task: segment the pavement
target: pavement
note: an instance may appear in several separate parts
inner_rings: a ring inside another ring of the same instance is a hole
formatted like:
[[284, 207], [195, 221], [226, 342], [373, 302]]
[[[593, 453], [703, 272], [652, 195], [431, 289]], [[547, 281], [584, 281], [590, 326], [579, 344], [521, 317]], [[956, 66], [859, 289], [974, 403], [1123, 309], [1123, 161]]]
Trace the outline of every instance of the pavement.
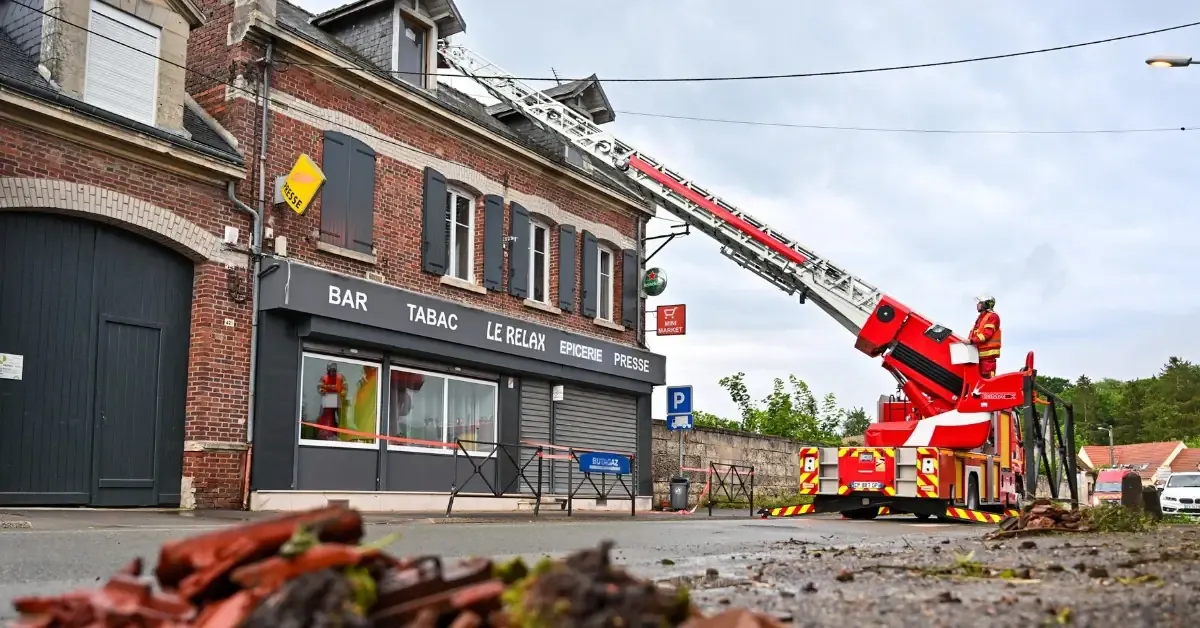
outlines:
[[[981, 539], [991, 526], [940, 522], [919, 522], [904, 515], [857, 522], [823, 515], [761, 521], [742, 512], [705, 515], [576, 516], [532, 515], [368, 516], [368, 541], [398, 531], [402, 537], [388, 549], [394, 554], [487, 555], [499, 558], [557, 556], [607, 540], [616, 542], [615, 559], [639, 576], [690, 587], [695, 601], [708, 612], [739, 605], [768, 611], [796, 626], [832, 626], [855, 622], [878, 626], [1034, 626], [1044, 624], [1151, 626], [1189, 626], [1200, 599], [1200, 526], [1165, 527], [1149, 535], [1082, 535], [986, 542]], [[200, 513], [70, 510], [5, 512], [9, 520], [27, 520], [31, 527], [0, 530], [0, 619], [12, 618], [11, 599], [24, 595], [52, 593], [96, 585], [137, 555], [153, 565], [162, 542], [228, 526], [255, 515], [244, 513]]]

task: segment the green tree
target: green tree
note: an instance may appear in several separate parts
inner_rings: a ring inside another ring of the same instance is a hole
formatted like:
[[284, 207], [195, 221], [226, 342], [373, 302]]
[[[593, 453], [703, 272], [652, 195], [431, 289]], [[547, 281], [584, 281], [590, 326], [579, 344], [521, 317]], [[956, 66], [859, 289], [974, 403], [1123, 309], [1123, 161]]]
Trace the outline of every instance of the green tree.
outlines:
[[858, 407], [847, 412], [842, 427], [841, 437], [858, 436], [864, 434], [871, 423], [870, 419], [862, 407]]
[[820, 444], [836, 444], [843, 429], [846, 412], [838, 406], [836, 396], [831, 393], [818, 400], [805, 381], [790, 374], [786, 380], [778, 378], [773, 379], [771, 392], [760, 400], [755, 400], [745, 381], [745, 374], [741, 372], [719, 379], [719, 385], [726, 389], [740, 414], [740, 420], [736, 421], [701, 412], [696, 414], [696, 425], [734, 429], [766, 435], [783, 437]]

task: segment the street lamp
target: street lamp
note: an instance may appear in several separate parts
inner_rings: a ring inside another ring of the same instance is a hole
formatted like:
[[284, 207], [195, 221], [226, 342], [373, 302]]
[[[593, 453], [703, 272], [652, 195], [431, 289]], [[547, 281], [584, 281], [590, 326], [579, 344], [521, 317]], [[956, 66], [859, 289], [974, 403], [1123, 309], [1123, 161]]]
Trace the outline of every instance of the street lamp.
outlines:
[[1152, 67], [1165, 68], [1169, 68], [1186, 67], [1194, 64], [1192, 58], [1183, 56], [1173, 55], [1159, 55], [1146, 59], [1146, 63]]
[[1113, 427], [1111, 426], [1097, 426], [1095, 429], [1108, 432], [1109, 440], [1109, 446], [1110, 468], [1115, 467], [1115, 449], [1113, 437]]

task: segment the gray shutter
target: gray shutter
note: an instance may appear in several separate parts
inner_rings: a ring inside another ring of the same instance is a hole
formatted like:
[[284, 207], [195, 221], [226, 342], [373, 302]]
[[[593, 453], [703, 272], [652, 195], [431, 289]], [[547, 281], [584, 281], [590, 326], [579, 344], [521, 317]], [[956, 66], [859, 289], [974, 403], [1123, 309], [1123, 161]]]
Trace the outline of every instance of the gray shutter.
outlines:
[[349, 155], [349, 178], [347, 216], [347, 235], [346, 240], [350, 249], [371, 255], [373, 244], [373, 228], [376, 175], [376, 153], [372, 148], [359, 140], [351, 138], [351, 149]]
[[438, 275], [445, 275], [448, 267], [448, 251], [446, 242], [448, 235], [446, 220], [447, 214], [447, 185], [445, 177], [439, 172], [427, 166], [424, 170], [422, 218], [423, 227], [421, 251], [423, 271]]
[[630, 249], [623, 249], [622, 255], [621, 305], [622, 309], [622, 323], [626, 328], [636, 328], [639, 306], [639, 264], [636, 250]]
[[[568, 447], [599, 450], [635, 456], [637, 447], [637, 399], [633, 396], [568, 385], [565, 386], [563, 401], [556, 403], [552, 426], [553, 444]], [[566, 463], [555, 463], [553, 483], [557, 494], [566, 492], [567, 480]], [[595, 495], [596, 491], [589, 482], [583, 480], [577, 464], [572, 461], [574, 468], [572, 490], [579, 486], [580, 495]], [[635, 477], [640, 467], [649, 471], [649, 461], [641, 461], [635, 458], [631, 462], [631, 470]], [[614, 499], [629, 499], [619, 484], [608, 496]], [[636, 480], [631, 483], [629, 477], [624, 477], [626, 484], [633, 487], [636, 495]], [[600, 477], [593, 474], [592, 479], [598, 488], [601, 484]], [[617, 482], [614, 476], [605, 480], [611, 484]]]
[[484, 287], [489, 290], [500, 290], [504, 271], [504, 257], [503, 253], [504, 239], [504, 199], [497, 195], [485, 195], [484, 200], [484, 240], [483, 277]]
[[581, 288], [581, 312], [584, 317], [595, 318], [597, 314], [598, 292], [597, 260], [598, 252], [597, 239], [593, 234], [585, 230], [582, 234], [581, 261], [580, 266]]
[[558, 306], [562, 311], [573, 312], [575, 308], [576, 285], [578, 280], [576, 273], [576, 231], [573, 225], [559, 225], [558, 277]]
[[352, 138], [342, 133], [327, 130], [324, 135], [321, 169], [327, 177], [321, 193], [320, 240], [339, 247], [348, 248], [348, 221], [351, 181], [350, 157]]
[[[155, 85], [158, 73], [160, 38], [118, 21], [107, 15], [108, 11], [92, 9], [89, 21], [91, 36], [86, 35], [87, 56], [85, 70], [84, 99], [88, 103], [148, 125], [155, 125], [157, 104]], [[138, 18], [128, 15], [130, 21], [141, 22]]]
[[530, 217], [527, 209], [515, 202], [510, 202], [510, 236], [514, 238], [511, 243], [508, 253], [509, 265], [509, 272], [508, 285], [510, 294], [519, 298], [527, 298], [529, 294], [530, 234]]

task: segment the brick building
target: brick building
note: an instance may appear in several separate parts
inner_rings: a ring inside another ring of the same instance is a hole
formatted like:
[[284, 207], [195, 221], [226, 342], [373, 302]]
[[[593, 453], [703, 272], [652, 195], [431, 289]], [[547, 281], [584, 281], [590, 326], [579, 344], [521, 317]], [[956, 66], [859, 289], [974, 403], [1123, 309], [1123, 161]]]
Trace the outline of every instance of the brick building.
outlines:
[[[184, 90], [189, 35], [208, 19], [190, 0], [118, 1], [0, 0], [0, 362], [0, 504], [139, 506], [199, 502], [221, 506], [239, 505], [249, 370], [249, 335], [252, 310], [245, 293], [249, 278], [246, 244], [252, 221], [229, 200], [226, 189], [246, 178], [246, 163], [235, 142]], [[225, 241], [226, 227], [237, 228], [241, 236]]]
[[[457, 460], [460, 485], [472, 468], [465, 452], [477, 456], [492, 484], [516, 482], [517, 471], [506, 456], [528, 461], [533, 450], [495, 452], [492, 443], [552, 443], [650, 456], [650, 392], [664, 379], [665, 361], [643, 348], [640, 239], [653, 207], [622, 175], [538, 131], [502, 107], [488, 108], [438, 80], [436, 42], [465, 30], [465, 20], [451, 0], [361, 1], [315, 16], [281, 0], [202, 3], [213, 18], [192, 37], [190, 90], [253, 154], [261, 139], [257, 95], [270, 103], [263, 174], [266, 211], [252, 428], [252, 507], [291, 508], [320, 503], [339, 493], [353, 502], [366, 491], [374, 508], [420, 507], [393, 498], [395, 492], [444, 494], [453, 482]], [[313, 157], [328, 178], [315, 205], [301, 216], [275, 202], [276, 178], [286, 174], [301, 153]], [[603, 122], [614, 117], [601, 85], [593, 79], [558, 87], [550, 94]], [[566, 492], [565, 462], [542, 478], [546, 491]], [[637, 483], [647, 500], [651, 490], [648, 472]], [[246, 197], [257, 193], [257, 181], [247, 181]], [[488, 490], [474, 477], [467, 491]]]
[[[517, 487], [518, 470], [506, 455], [529, 461], [534, 450], [494, 451], [494, 443], [540, 443], [634, 453], [635, 470], [650, 454], [650, 393], [664, 379], [665, 361], [644, 349], [641, 240], [652, 205], [619, 173], [580, 154], [504, 107], [487, 107], [438, 80], [436, 42], [465, 30], [465, 20], [451, 0], [362, 0], [315, 17], [281, 0], [91, 0], [71, 22], [92, 26], [72, 40], [53, 31], [64, 4], [38, 0], [0, 0], [4, 29], [0, 58], [42, 91], [0, 90], [38, 102], [43, 119], [1, 112], [0, 207], [33, 211], [0, 213], [0, 235], [25, 247], [0, 253], [0, 353], [24, 356], [23, 379], [0, 382], [0, 390], [21, 388], [22, 406], [0, 405], [0, 444], [19, 434], [48, 453], [61, 444], [63, 416], [79, 423], [78, 454], [94, 461], [78, 482], [91, 487], [71, 503], [105, 503], [105, 489], [147, 485], [146, 478], [97, 471], [107, 453], [152, 450], [156, 464], [144, 495], [121, 502], [231, 507], [291, 508], [369, 494], [371, 508], [417, 508], [397, 495], [447, 492], [457, 468], [462, 483], [476, 462], [493, 485]], [[128, 376], [112, 377], [108, 359], [142, 365], [150, 361], [103, 343], [147, 344], [146, 336], [105, 329], [118, 323], [167, 335], [184, 323], [191, 334], [159, 352], [159, 375], [136, 382], [159, 399], [121, 413], [139, 418], [115, 431], [100, 397], [135, 399]], [[115, 101], [137, 98], [132, 69], [116, 69], [108, 102], [87, 48], [105, 45], [113, 15], [134, 25], [113, 37], [146, 48], [159, 41], [158, 78], [144, 93], [157, 98], [157, 109]], [[60, 492], [43, 478], [60, 477], [74, 462], [46, 455], [38, 468], [0, 462], [0, 502], [55, 503]], [[319, 164], [327, 179], [312, 208], [299, 215], [278, 202], [277, 182], [303, 153]], [[47, 370], [88, 343], [94, 348], [72, 368], [90, 369], [91, 387], [70, 409], [48, 395]], [[142, 294], [169, 295], [178, 318], [163, 322], [105, 308], [105, 281]], [[603, 124], [614, 114], [595, 77], [547, 92]], [[93, 148], [79, 131], [63, 131], [62, 109], [110, 122], [132, 138], [119, 148]], [[65, 237], [85, 228], [139, 243], [95, 261], [69, 258]], [[59, 300], [75, 297], [73, 319], [23, 296], [54, 282]], [[77, 347], [45, 345], [85, 319], [92, 335]], [[545, 466], [543, 490], [566, 492], [565, 461]], [[649, 500], [651, 477], [637, 473], [637, 493]], [[91, 295], [82, 299], [83, 267], [93, 268]], [[39, 244], [48, 230], [57, 230], [57, 249]], [[46, 417], [33, 432], [17, 415]], [[465, 490], [487, 491], [477, 476]]]

